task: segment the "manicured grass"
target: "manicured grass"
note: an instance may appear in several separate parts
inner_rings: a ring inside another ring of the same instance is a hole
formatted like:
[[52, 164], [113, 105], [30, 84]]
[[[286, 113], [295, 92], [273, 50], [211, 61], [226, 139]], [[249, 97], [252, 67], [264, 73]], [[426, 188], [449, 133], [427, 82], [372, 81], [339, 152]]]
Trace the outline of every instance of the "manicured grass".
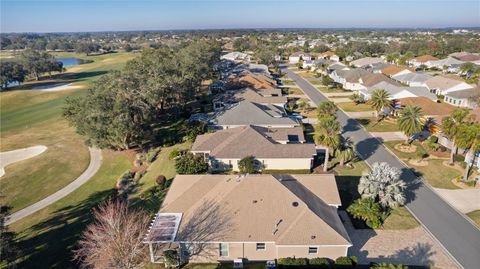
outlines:
[[415, 228], [419, 226], [419, 224], [416, 220], [405, 207], [398, 207], [390, 211], [389, 215], [385, 220], [383, 224], [383, 229], [392, 230], [403, 230]]
[[467, 213], [467, 216], [475, 222], [476, 224], [480, 226], [480, 210], [475, 210], [477, 211], [473, 211], [469, 213]]
[[[182, 267], [182, 268], [189, 269], [233, 269], [233, 263], [225, 263], [221, 264], [215, 263], [193, 263], [191, 264], [187, 264], [183, 266]], [[243, 268], [248, 269], [264, 269], [265, 267], [265, 262], [250, 262], [248, 263], [244, 263]], [[158, 264], [149, 264], [144, 268], [147, 269], [162, 269], [166, 268], [162, 265]]]
[[372, 132], [392, 132], [399, 131], [399, 129], [398, 125], [395, 120], [386, 119], [379, 121], [378, 122], [377, 118], [372, 117], [370, 118], [360, 118], [356, 119], [362, 126], [366, 128], [367, 131]]
[[[350, 92], [352, 91], [348, 91], [340, 88], [331, 88], [324, 86], [320, 86], [318, 87], [319, 91], [326, 93], [341, 93]], [[322, 84], [320, 83], [315, 83], [318, 84]]]
[[304, 92], [301, 90], [297, 88], [288, 88], [287, 92], [288, 94], [297, 95], [304, 95]]
[[349, 98], [349, 96], [335, 95], [331, 96], [327, 96], [330, 98]]
[[281, 82], [282, 80], [282, 85], [295, 85], [295, 82], [291, 81], [293, 80], [282, 79]]
[[355, 103], [351, 102], [345, 102], [343, 103], [338, 103], [337, 106], [346, 112], [356, 112], [373, 111], [373, 110], [370, 105], [366, 104], [360, 104], [356, 105]]
[[310, 83], [314, 85], [322, 85], [322, 84], [321, 80], [309, 80]]
[[316, 73], [308, 72], [304, 72], [300, 73], [300, 77], [301, 76], [304, 78], [314, 78], [318, 77], [316, 75]]
[[120, 175], [131, 167], [131, 162], [125, 153], [119, 152], [103, 151], [103, 160], [101, 168], [96, 175], [78, 189], [71, 194], [57, 202], [27, 217], [12, 224], [11, 228], [15, 231], [19, 232], [19, 237], [20, 245], [23, 255], [18, 268], [71, 268], [72, 250], [76, 247], [76, 243], [81, 233], [87, 224], [91, 222], [91, 209], [98, 205], [98, 203], [105, 200], [112, 194], [116, 181]]

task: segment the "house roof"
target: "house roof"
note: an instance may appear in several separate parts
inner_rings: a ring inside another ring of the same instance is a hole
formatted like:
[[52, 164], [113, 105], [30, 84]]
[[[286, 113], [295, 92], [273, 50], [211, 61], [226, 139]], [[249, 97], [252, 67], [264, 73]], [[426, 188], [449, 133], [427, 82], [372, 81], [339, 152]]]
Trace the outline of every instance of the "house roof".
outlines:
[[449, 55], [461, 61], [467, 62], [471, 62], [480, 60], [480, 54], [476, 53], [460, 52], [462, 53], [456, 53]]
[[394, 85], [385, 81], [376, 84], [370, 87], [365, 90], [359, 90], [362, 92], [367, 94], [371, 94], [374, 90], [379, 89], [383, 89], [389, 93], [392, 99], [396, 98], [397, 99], [402, 98], [400, 99], [411, 97], [419, 97], [421, 96], [430, 99], [430, 102], [438, 100], [436, 95], [432, 93], [425, 87], [403, 87], [398, 85]]
[[[328, 205], [340, 202], [334, 175], [291, 175], [280, 178], [271, 174], [241, 176], [229, 175], [177, 175], [171, 185], [160, 210], [161, 213], [182, 213], [182, 218], [174, 241], [181, 242], [274, 242], [278, 245], [352, 245], [348, 235], [334, 207]], [[307, 184], [312, 184], [313, 189], [308, 189]]]
[[392, 85], [401, 86], [399, 85], [401, 84], [394, 80], [389, 78], [382, 74], [374, 73], [369, 73], [361, 77], [362, 81], [362, 84], [367, 87], [370, 87], [377, 84], [381, 82], [387, 82]]
[[361, 78], [371, 73], [361, 68], [354, 68], [356, 69], [337, 70], [335, 71], [339, 77], [340, 77], [344, 78], [347, 82], [354, 83], [358, 83]]
[[248, 87], [253, 88], [259, 91], [264, 92], [262, 95], [282, 95], [281, 89], [276, 87], [276, 81], [263, 74], [258, 74], [248, 73], [237, 77], [229, 78], [228, 82], [229, 88], [241, 88]]
[[336, 70], [349, 69], [345, 64], [338, 62], [334, 62], [336, 63], [330, 64], [327, 68], [327, 69], [332, 70]]
[[419, 83], [423, 83], [429, 79], [433, 77], [427, 74], [413, 73], [408, 73], [406, 74], [402, 74], [393, 76], [392, 78], [403, 83], [411, 83], [415, 82]]
[[451, 114], [455, 109], [455, 107], [445, 103], [441, 103], [433, 102], [429, 99], [425, 97], [411, 97], [407, 98], [404, 98], [400, 100], [401, 105], [416, 105], [422, 108], [423, 111], [425, 115], [432, 116], [446, 116]]
[[445, 96], [447, 96], [458, 99], [467, 99], [475, 97], [480, 97], [480, 89], [478, 85], [477, 87], [473, 88], [450, 92], [445, 94]]
[[267, 105], [246, 101], [242, 101], [231, 108], [218, 115], [214, 118], [212, 123], [219, 125], [237, 125], [241, 126], [250, 125], [280, 126], [289, 125], [297, 126], [300, 124], [296, 120], [284, 116], [284, 109], [273, 105]]
[[319, 57], [330, 57], [336, 55], [335, 52], [331, 51], [327, 51], [322, 53], [321, 53]]
[[262, 104], [283, 104], [287, 102], [287, 96], [262, 96], [262, 90], [256, 90], [248, 87], [237, 90], [230, 90], [223, 94], [219, 95], [214, 98], [215, 101], [220, 101], [228, 103], [237, 103], [243, 101], [247, 101], [254, 102]]
[[449, 89], [457, 85], [464, 83], [463, 81], [458, 80], [444, 77], [440, 76], [435, 76], [425, 81], [426, 86], [431, 89], [439, 89], [444, 90]]
[[288, 136], [296, 136], [296, 139], [304, 141], [303, 131], [300, 127], [296, 128], [282, 128], [285, 130], [275, 129], [261, 128], [253, 126], [243, 126], [245, 127], [232, 128], [198, 136], [192, 147], [193, 152], [199, 151], [203, 152], [207, 151], [212, 156], [216, 158], [227, 158], [240, 159], [249, 156], [253, 156], [257, 158], [312, 158], [316, 153], [315, 144], [310, 144], [295, 143], [289, 144], [280, 144], [273, 137], [288, 141]]
[[387, 67], [386, 67], [381, 70], [381, 74], [382, 73], [388, 76], [392, 76], [401, 72], [405, 70], [409, 70], [410, 72], [414, 72], [414, 70], [405, 66], [400, 66], [392, 65]]
[[309, 57], [311, 56], [307, 53], [303, 52], [299, 51], [301, 52], [296, 52], [290, 55], [290, 57], [302, 57], [307, 56], [305, 57]]
[[430, 62], [436, 66], [442, 67], [445, 66], [459, 65], [464, 64], [464, 62], [451, 57], [447, 57], [447, 58], [435, 61], [432, 61]]
[[376, 63], [383, 62], [382, 59], [375, 57], [364, 57], [350, 62], [350, 64], [357, 67], [361, 67]]
[[420, 63], [424, 63], [430, 61], [434, 61], [439, 60], [439, 59], [433, 56], [429, 55], [421, 55], [423, 56], [419, 56], [412, 59], [412, 61], [415, 61]]

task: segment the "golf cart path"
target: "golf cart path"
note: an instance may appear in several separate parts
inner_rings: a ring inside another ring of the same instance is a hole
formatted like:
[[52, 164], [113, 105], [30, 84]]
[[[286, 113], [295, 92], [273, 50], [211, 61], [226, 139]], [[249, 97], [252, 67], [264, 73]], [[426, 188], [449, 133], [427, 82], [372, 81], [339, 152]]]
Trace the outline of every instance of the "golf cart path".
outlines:
[[59, 200], [63, 198], [74, 191], [85, 183], [93, 176], [94, 176], [99, 169], [101, 165], [102, 156], [101, 154], [101, 150], [96, 148], [89, 148], [90, 154], [90, 161], [89, 165], [85, 171], [77, 178], [72, 182], [63, 188], [49, 196], [33, 204], [14, 213], [7, 217], [6, 225], [8, 225], [17, 221], [42, 209]]
[[36, 145], [38, 146], [34, 146], [15, 150], [3, 152], [0, 152], [0, 177], [2, 177], [5, 173], [5, 172], [4, 168], [10, 164], [14, 163], [34, 157], [42, 153], [47, 150], [47, 147], [43, 145]]

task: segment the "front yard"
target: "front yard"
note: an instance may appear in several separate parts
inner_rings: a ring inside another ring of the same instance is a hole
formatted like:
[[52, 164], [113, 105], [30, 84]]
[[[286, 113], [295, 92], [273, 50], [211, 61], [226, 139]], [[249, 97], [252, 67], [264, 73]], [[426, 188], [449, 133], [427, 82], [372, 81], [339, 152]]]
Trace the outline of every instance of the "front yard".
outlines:
[[338, 103], [337, 106], [346, 112], [362, 112], [373, 111], [372, 107], [368, 104], [359, 104], [357, 105], [353, 102], [344, 102], [342, 103]]
[[369, 118], [361, 118], [355, 119], [369, 132], [394, 132], [399, 131], [399, 128], [397, 123], [395, 119], [386, 118], [380, 121], [377, 120], [377, 118], [371, 117]]
[[480, 210], [475, 210], [477, 211], [473, 211], [469, 213], [467, 213], [467, 216], [479, 226], [480, 226]]
[[[352, 91], [345, 90], [342, 88], [332, 88], [324, 86], [320, 86], [318, 87], [319, 91], [320, 91], [324, 93], [341, 93], [350, 92]], [[319, 81], [315, 81], [317, 83], [313, 83], [314, 81], [311, 81], [309, 82], [315, 85], [321, 85], [321, 82]], [[353, 92], [352, 93], [353, 95]]]

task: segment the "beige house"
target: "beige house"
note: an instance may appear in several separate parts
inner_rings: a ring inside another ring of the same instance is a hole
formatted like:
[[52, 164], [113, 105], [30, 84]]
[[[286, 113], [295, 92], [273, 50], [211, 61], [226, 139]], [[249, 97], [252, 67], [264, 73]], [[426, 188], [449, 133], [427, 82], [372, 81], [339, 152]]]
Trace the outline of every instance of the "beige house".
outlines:
[[258, 170], [309, 170], [312, 168], [314, 156], [317, 154], [315, 144], [305, 143], [304, 133], [301, 127], [289, 128], [269, 128], [254, 126], [242, 126], [244, 127], [232, 128], [218, 131], [214, 133], [209, 133], [197, 136], [191, 150], [192, 153], [203, 156], [212, 171], [224, 171], [228, 170], [239, 171], [238, 162], [243, 158], [249, 156], [254, 156]]
[[330, 174], [320, 175], [287, 175], [277, 176], [264, 174], [243, 176], [233, 175], [177, 175], [172, 184], [159, 212], [152, 223], [144, 242], [149, 244], [152, 262], [163, 263], [162, 253], [166, 249], [176, 249], [181, 262], [223, 262], [236, 260], [251, 261], [264, 261], [287, 257], [303, 257], [307, 258], [326, 257], [333, 259], [347, 255], [348, 248], [352, 245], [345, 228], [337, 213], [337, 208], [341, 203], [334, 176]]

